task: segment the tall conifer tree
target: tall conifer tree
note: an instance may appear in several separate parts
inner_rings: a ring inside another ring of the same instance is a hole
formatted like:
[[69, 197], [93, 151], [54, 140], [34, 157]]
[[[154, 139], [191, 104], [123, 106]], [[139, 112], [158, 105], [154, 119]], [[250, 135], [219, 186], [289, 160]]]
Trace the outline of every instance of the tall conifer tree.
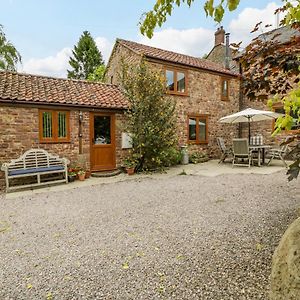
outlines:
[[68, 78], [79, 79], [87, 79], [89, 75], [93, 73], [100, 65], [105, 65], [101, 53], [97, 47], [95, 42], [91, 35], [88, 31], [84, 31], [79, 40], [78, 44], [74, 46], [74, 50], [72, 51], [73, 57], [70, 57], [69, 63], [73, 70], [68, 70]]

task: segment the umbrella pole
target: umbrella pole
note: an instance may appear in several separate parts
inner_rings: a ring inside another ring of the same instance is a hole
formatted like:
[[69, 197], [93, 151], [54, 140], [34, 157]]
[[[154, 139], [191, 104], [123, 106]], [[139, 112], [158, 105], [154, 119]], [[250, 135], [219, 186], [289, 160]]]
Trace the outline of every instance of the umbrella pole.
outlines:
[[248, 118], [248, 140], [250, 146], [250, 118]]

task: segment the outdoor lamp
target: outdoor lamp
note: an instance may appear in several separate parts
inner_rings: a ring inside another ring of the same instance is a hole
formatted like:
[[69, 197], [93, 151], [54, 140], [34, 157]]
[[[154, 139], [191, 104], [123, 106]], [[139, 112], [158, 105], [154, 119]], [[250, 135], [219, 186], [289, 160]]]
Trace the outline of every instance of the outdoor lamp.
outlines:
[[83, 120], [83, 114], [81, 110], [79, 113], [79, 121], [82, 122]]

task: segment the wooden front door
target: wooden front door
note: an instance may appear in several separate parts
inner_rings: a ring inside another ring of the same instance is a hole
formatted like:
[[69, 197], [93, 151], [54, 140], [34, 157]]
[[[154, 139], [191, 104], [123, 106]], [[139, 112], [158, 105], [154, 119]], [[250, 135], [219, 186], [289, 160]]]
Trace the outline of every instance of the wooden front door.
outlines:
[[115, 169], [116, 165], [115, 144], [115, 115], [107, 113], [90, 113], [90, 133], [91, 155], [91, 170], [94, 171], [111, 170]]

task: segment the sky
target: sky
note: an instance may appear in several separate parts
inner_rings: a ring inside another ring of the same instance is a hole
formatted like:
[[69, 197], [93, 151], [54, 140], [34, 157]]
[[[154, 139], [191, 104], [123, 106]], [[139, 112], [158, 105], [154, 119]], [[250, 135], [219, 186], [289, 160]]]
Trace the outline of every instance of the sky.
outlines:
[[241, 0], [240, 6], [236, 11], [226, 14], [221, 24], [216, 23], [210, 18], [206, 18], [203, 8], [204, 0], [196, 0], [191, 9], [185, 5], [174, 9], [172, 14], [162, 28], [156, 28], [153, 38], [150, 40], [140, 34], [138, 23], [143, 13], [151, 9], [156, 1], [152, 0], [67, 0], [0, 0], [1, 14], [0, 22], [3, 26], [8, 39], [15, 45], [22, 57], [22, 65], [18, 66], [18, 71], [28, 73], [59, 77], [66, 77], [67, 71], [69, 67], [68, 60], [83, 31], [89, 30], [104, 58], [107, 63], [116, 38], [126, 39], [169, 50], [198, 57], [208, 54], [214, 44], [214, 32], [222, 24], [226, 31], [230, 33], [230, 42], [238, 42], [243, 41], [246, 45], [254, 36], [249, 33], [260, 20], [265, 24], [273, 24], [274, 29], [277, 21], [273, 11], [282, 4], [280, 0]]

